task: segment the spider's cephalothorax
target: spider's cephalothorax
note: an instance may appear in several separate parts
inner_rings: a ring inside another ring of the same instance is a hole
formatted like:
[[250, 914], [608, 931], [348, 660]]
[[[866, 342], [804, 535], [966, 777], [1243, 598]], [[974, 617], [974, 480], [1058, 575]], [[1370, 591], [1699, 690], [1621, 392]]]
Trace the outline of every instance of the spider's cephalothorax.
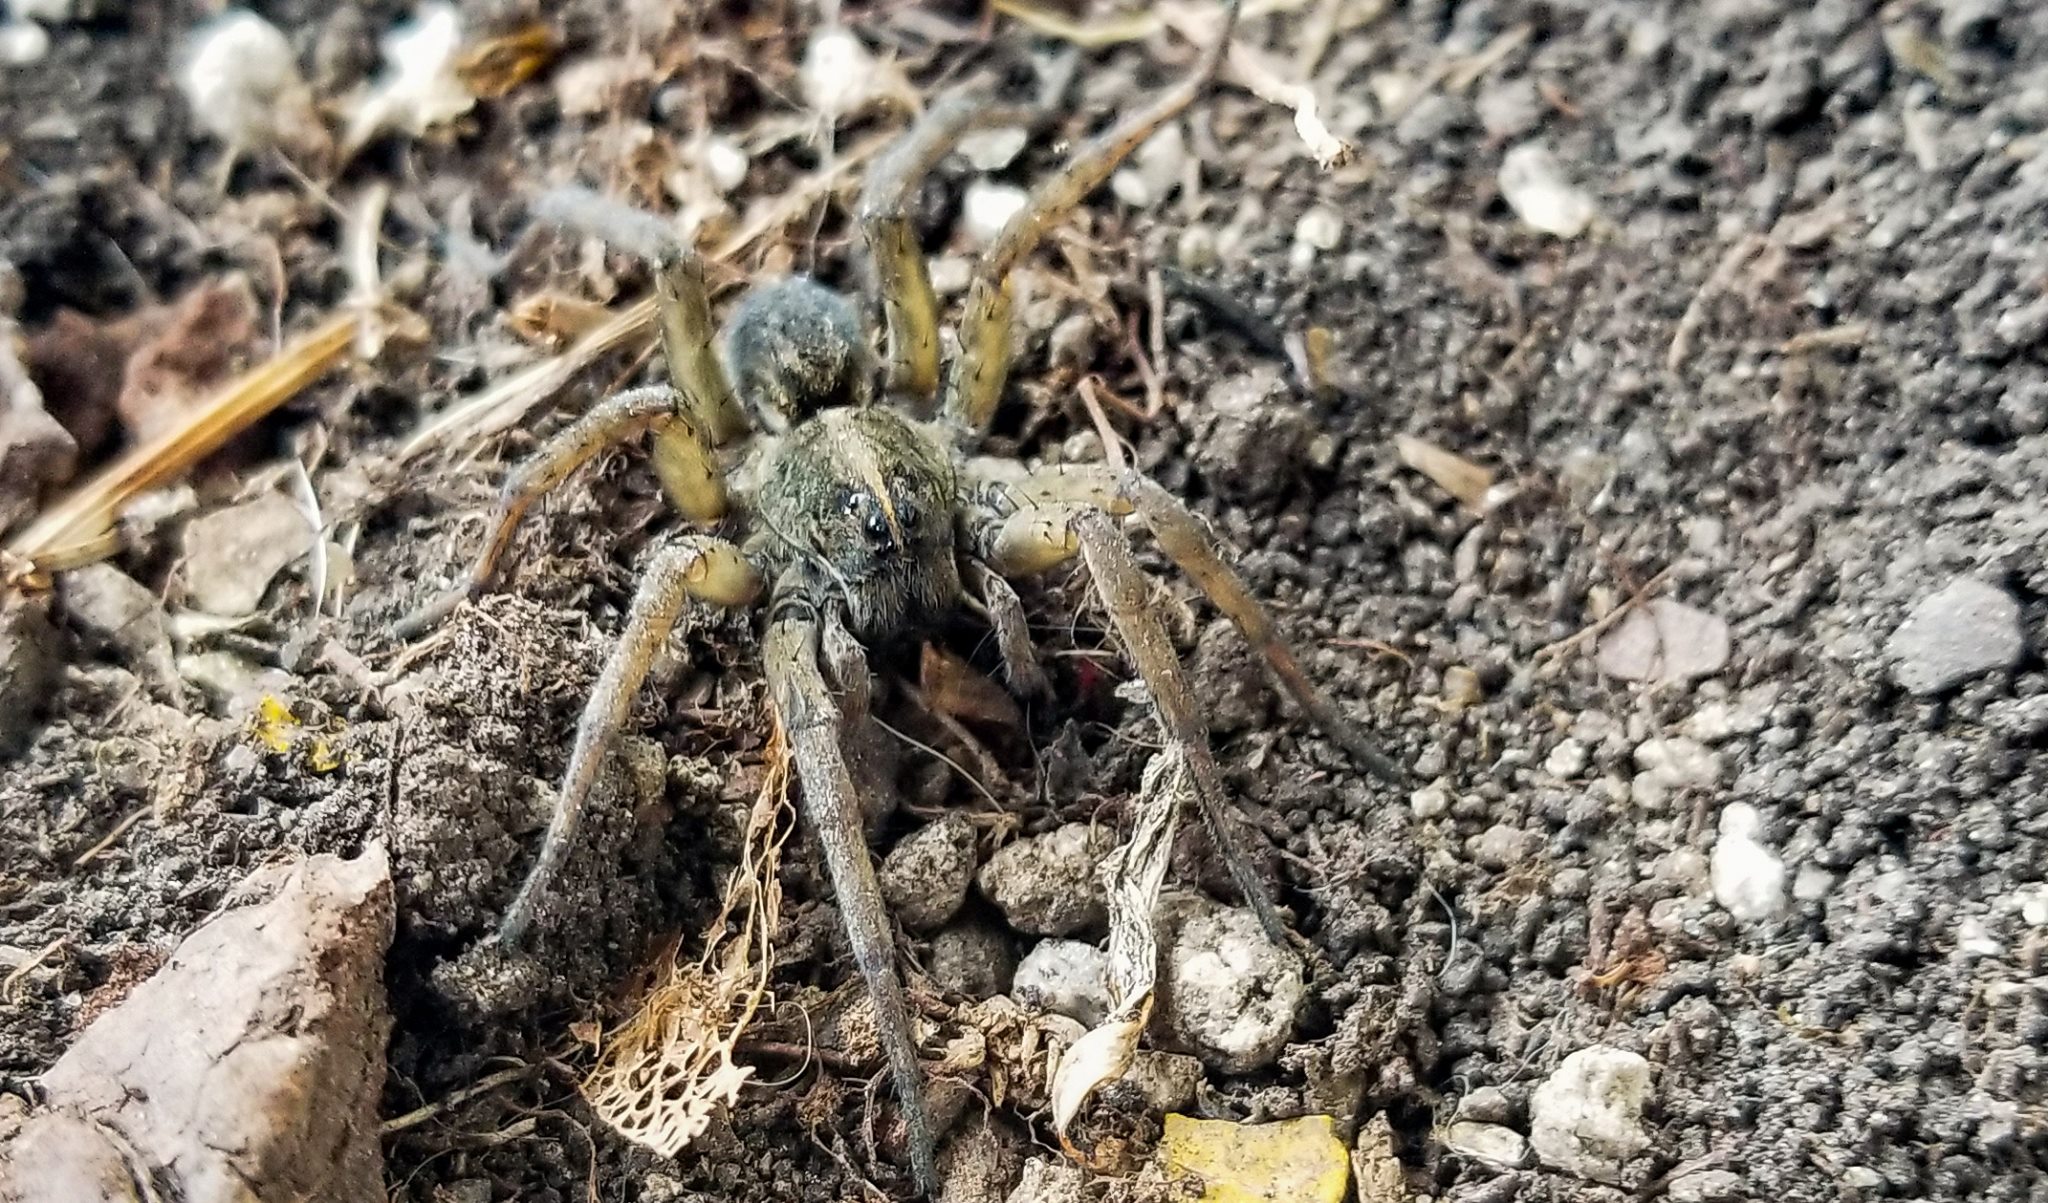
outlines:
[[[1129, 546], [1122, 519], [1134, 515], [1162, 549], [1245, 634], [1297, 702], [1359, 761], [1392, 780], [1400, 775], [1310, 682], [1203, 525], [1148, 477], [1090, 465], [1043, 469], [967, 455], [987, 429], [1008, 374], [1009, 273], [1052, 224], [1197, 94], [1214, 73], [1237, 15], [1234, 1], [1222, 34], [1179, 85], [1089, 143], [1009, 222], [975, 269], [961, 318], [959, 348], [941, 389], [937, 304], [904, 204], [907, 193], [967, 130], [988, 119], [1019, 120], [962, 96], [939, 101], [869, 172], [857, 214], [885, 327], [884, 391], [923, 412], [938, 395], [935, 418], [875, 405], [872, 365], [854, 308], [841, 296], [803, 278], [758, 287], [736, 306], [717, 355], [701, 261], [686, 247], [670, 247], [657, 262], [658, 317], [672, 385], [633, 390], [599, 403], [509, 477], [483, 550], [462, 584], [399, 625], [409, 636], [492, 583], [522, 515], [542, 495], [606, 447], [643, 435], [665, 490], [688, 519], [745, 531], [740, 544], [704, 533], [674, 535], [652, 555], [615, 650], [592, 692], [539, 856], [496, 935], [503, 946], [519, 945], [542, 908], [603, 762], [660, 647], [690, 600], [735, 607], [769, 600], [761, 655], [771, 695], [856, 958], [874, 1001], [879, 1035], [896, 1081], [917, 1188], [937, 1191], [934, 1142], [890, 927], [862, 832], [858, 792], [842, 742], [851, 711], [865, 704], [865, 655], [953, 613], [971, 584], [992, 623], [1010, 683], [1024, 693], [1045, 688], [1016, 593], [1005, 580], [1079, 559], [1150, 696], [1168, 746], [1190, 765], [1200, 810], [1235, 880], [1276, 940], [1285, 930], [1236, 841], [1201, 715]], [[570, 209], [603, 208], [586, 195]]]

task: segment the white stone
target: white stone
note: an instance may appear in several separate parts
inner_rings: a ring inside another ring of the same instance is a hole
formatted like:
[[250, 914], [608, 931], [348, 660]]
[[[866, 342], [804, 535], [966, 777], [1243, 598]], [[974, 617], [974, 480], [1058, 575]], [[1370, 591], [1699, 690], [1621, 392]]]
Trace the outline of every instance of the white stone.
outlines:
[[1918, 696], [1939, 694], [1975, 676], [2016, 664], [2025, 649], [2018, 603], [2002, 588], [1965, 576], [1919, 602], [1888, 644], [1897, 681]]
[[1991, 935], [1987, 926], [1981, 918], [1969, 917], [1960, 921], [1957, 930], [1957, 948], [1966, 955], [1976, 957], [1994, 957], [2002, 955], [2005, 950], [2003, 943]]
[[986, 246], [993, 242], [1008, 222], [1028, 204], [1029, 196], [1022, 188], [985, 179], [976, 179], [969, 184], [964, 194], [962, 218], [967, 238], [977, 246]]
[[1660, 809], [1680, 790], [1709, 786], [1719, 780], [1722, 770], [1721, 757], [1696, 741], [1680, 736], [1646, 740], [1634, 750], [1634, 758], [1639, 771], [1631, 783], [1631, 796], [1636, 804], [1647, 809]]
[[1249, 1073], [1274, 1063], [1290, 1038], [1306, 995], [1300, 964], [1290, 951], [1273, 945], [1251, 911], [1197, 903], [1174, 928], [1164, 955], [1159, 999], [1161, 1024], [1206, 1064], [1225, 1073]]
[[466, 43], [459, 12], [452, 3], [423, 4], [412, 20], [393, 29], [379, 41], [384, 68], [373, 87], [360, 97], [349, 117], [345, 147], [358, 148], [383, 131], [392, 130], [417, 137], [472, 110], [476, 98], [463, 81], [458, 66]]
[[1528, 1141], [1518, 1133], [1502, 1125], [1457, 1120], [1445, 1130], [1444, 1143], [1448, 1150], [1503, 1168], [1518, 1168], [1526, 1162], [1529, 1149]]
[[1597, 1045], [1572, 1053], [1530, 1096], [1531, 1146], [1543, 1163], [1593, 1181], [1620, 1182], [1627, 1163], [1650, 1146], [1650, 1137], [1641, 1124], [1651, 1087], [1649, 1063], [1638, 1054], [1609, 1046]]
[[1442, 779], [1411, 792], [1410, 801], [1411, 809], [1417, 818], [1426, 820], [1440, 817], [1448, 812], [1451, 801], [1450, 791]]
[[997, 172], [1010, 165], [1028, 144], [1029, 132], [1022, 127], [1004, 126], [971, 131], [961, 137], [957, 145], [958, 152], [979, 172]]
[[1540, 143], [1523, 143], [1506, 152], [1497, 178], [1503, 197], [1522, 222], [1541, 232], [1567, 238], [1580, 234], [1598, 213], [1591, 197], [1568, 181], [1554, 155]]
[[1545, 772], [1561, 780], [1568, 780], [1575, 777], [1586, 768], [1589, 762], [1590, 752], [1585, 744], [1575, 739], [1566, 738], [1554, 747], [1544, 763]]
[[2023, 920], [2031, 926], [2048, 926], [2048, 883], [2032, 883], [2015, 892], [2014, 898]]
[[254, 12], [236, 8], [195, 28], [183, 43], [174, 77], [197, 124], [220, 141], [239, 150], [266, 146], [297, 133], [311, 112], [311, 93], [299, 70], [292, 48], [283, 32]]
[[833, 25], [820, 30], [810, 41], [799, 70], [799, 90], [807, 106], [832, 121], [860, 110], [874, 97], [881, 86], [880, 74], [875, 58], [857, 36], [843, 26]]
[[1711, 879], [1715, 900], [1741, 922], [1761, 922], [1781, 915], [1786, 903], [1786, 870], [1782, 861], [1756, 838], [1762, 820], [1753, 806], [1737, 802], [1724, 807], [1720, 818], [1719, 835], [1711, 858]]
[[744, 149], [730, 139], [713, 135], [703, 143], [703, 160], [707, 177], [721, 194], [730, 194], [744, 182], [750, 167], [750, 160]]
[[1149, 208], [1169, 197], [1181, 182], [1188, 158], [1184, 136], [1179, 122], [1170, 122], [1137, 148], [1126, 165], [1113, 174], [1111, 181], [1112, 191], [1121, 202], [1134, 208]]
[[41, 25], [26, 21], [0, 23], [0, 66], [28, 66], [40, 61], [47, 56], [51, 43], [50, 35]]
[[1825, 898], [1833, 889], [1836, 877], [1830, 872], [1812, 861], [1801, 865], [1794, 876], [1792, 888], [1793, 898], [1803, 902], [1812, 902]]
[[1091, 1028], [1101, 1023], [1111, 1008], [1107, 976], [1108, 964], [1106, 953], [1094, 945], [1072, 940], [1052, 939], [1039, 942], [1024, 958], [1017, 968], [1011, 992], [1020, 1003], [1074, 1019]]

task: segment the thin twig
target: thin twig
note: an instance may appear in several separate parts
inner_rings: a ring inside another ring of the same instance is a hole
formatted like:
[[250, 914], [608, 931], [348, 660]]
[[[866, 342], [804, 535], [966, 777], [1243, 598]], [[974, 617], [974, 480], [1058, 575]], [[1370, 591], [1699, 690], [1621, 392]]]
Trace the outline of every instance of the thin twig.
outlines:
[[100, 840], [80, 854], [72, 863], [71, 867], [74, 871], [82, 867], [111, 847], [144, 816], [152, 811], [153, 807], [145, 806], [130, 813], [114, 826], [112, 830]]
[[532, 1067], [523, 1064], [497, 1072], [453, 1092], [444, 1098], [383, 1122], [380, 1126], [380, 1135], [389, 1136], [430, 1120], [504, 1084], [529, 1076]]
[[1571, 635], [1539, 649], [1532, 657], [1533, 662], [1541, 663], [1558, 657], [1584, 643], [1596, 638], [1614, 625], [1629, 611], [1644, 601], [1665, 583], [1676, 566], [1668, 566], [1657, 573], [1629, 598], [1596, 621]]

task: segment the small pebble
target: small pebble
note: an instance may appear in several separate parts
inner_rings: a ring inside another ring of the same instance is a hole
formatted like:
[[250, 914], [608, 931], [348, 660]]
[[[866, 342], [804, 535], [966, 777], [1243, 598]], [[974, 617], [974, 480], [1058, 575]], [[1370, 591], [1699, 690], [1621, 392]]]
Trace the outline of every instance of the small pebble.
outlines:
[[1451, 1151], [1505, 1169], [1519, 1168], [1526, 1162], [1529, 1149], [1528, 1141], [1520, 1134], [1507, 1127], [1495, 1124], [1469, 1121], [1455, 1121], [1445, 1130], [1444, 1146]]
[[996, 852], [980, 870], [976, 880], [982, 893], [993, 902], [1013, 929], [1036, 936], [1068, 936], [1101, 928], [1107, 920], [1106, 897], [1097, 869], [1114, 844], [1108, 833], [1077, 822], [1063, 826], [1043, 835], [1017, 840]]
[[1134, 208], [1150, 208], [1167, 199], [1180, 184], [1188, 158], [1184, 135], [1178, 121], [1166, 125], [1135, 150], [1125, 166], [1114, 173], [1111, 180], [1112, 191], [1120, 201]]
[[1666, 598], [1659, 598], [1634, 608], [1612, 629], [1600, 638], [1595, 658], [1602, 673], [1620, 679], [1674, 684], [1712, 675], [1726, 666], [1733, 648], [1728, 624], [1713, 614]]
[[1555, 156], [1540, 143], [1523, 143], [1506, 152], [1497, 179], [1503, 198], [1524, 223], [1538, 231], [1567, 239], [1582, 234], [1598, 212], [1590, 195], [1568, 181]]
[[41, 61], [48, 55], [51, 45], [51, 36], [41, 25], [27, 21], [0, 23], [0, 66], [29, 66]]
[[1000, 127], [989, 129], [972, 131], [962, 137], [957, 144], [958, 153], [977, 171], [987, 173], [1001, 171], [1012, 163], [1028, 143], [1029, 133], [1021, 127]]
[[1070, 940], [1055, 939], [1038, 942], [1017, 967], [1011, 993], [1022, 1004], [1070, 1017], [1092, 1029], [1106, 1018], [1112, 1005], [1108, 985], [1108, 961], [1105, 952], [1091, 944]]
[[1674, 795], [1686, 789], [1707, 787], [1718, 781], [1722, 774], [1721, 758], [1703, 745], [1682, 737], [1649, 739], [1635, 748], [1634, 759], [1639, 771], [1631, 782], [1630, 793], [1635, 804], [1646, 809], [1662, 809]]
[[1467, 840], [1466, 850], [1469, 857], [1483, 867], [1498, 871], [1510, 869], [1526, 860], [1540, 849], [1543, 837], [1508, 824], [1497, 824]]
[[1668, 1203], [1740, 1203], [1748, 1198], [1742, 1177], [1728, 1170], [1694, 1170], [1673, 1178], [1665, 1188], [1664, 1196]]
[[18, 755], [35, 739], [41, 713], [49, 706], [61, 679], [64, 659], [58, 636], [42, 606], [19, 597], [0, 596], [0, 757]]
[[189, 524], [184, 533], [184, 562], [182, 568], [186, 599], [193, 608], [224, 617], [239, 617], [256, 613], [272, 580], [288, 565], [307, 553], [314, 532], [295, 503], [282, 493], [271, 491], [239, 504], [202, 516]]
[[1342, 241], [1343, 225], [1341, 216], [1330, 207], [1318, 205], [1307, 210], [1297, 221], [1290, 251], [1290, 265], [1298, 272], [1307, 270], [1320, 256], [1335, 249]]
[[1184, 917], [1174, 925], [1164, 953], [1159, 991], [1159, 1023], [1184, 1047], [1223, 1073], [1249, 1073], [1273, 1064], [1291, 1037], [1306, 994], [1300, 964], [1290, 951], [1272, 945], [1251, 911], [1198, 902], [1187, 905]]
[[884, 859], [878, 873], [880, 888], [893, 916], [914, 932], [935, 929], [950, 920], [965, 900], [975, 868], [975, 831], [965, 817], [951, 814], [916, 831], [899, 842]]
[[1888, 644], [1897, 682], [1920, 697], [1940, 694], [1976, 676], [2010, 667], [2019, 661], [2025, 647], [2017, 602], [2003, 589], [1972, 577], [1961, 577], [1918, 603]]
[[992, 243], [1010, 220], [1026, 207], [1029, 200], [1028, 194], [1020, 187], [977, 178], [967, 186], [963, 200], [962, 219], [966, 237], [976, 247], [985, 247]]
[[1426, 820], [1440, 817], [1448, 812], [1452, 800], [1450, 791], [1445, 783], [1439, 780], [1412, 792], [1410, 798], [1411, 808], [1416, 818]]
[[1188, 1055], [1139, 1048], [1134, 1054], [1132, 1064], [1123, 1077], [1124, 1081], [1137, 1087], [1145, 1096], [1151, 1108], [1162, 1115], [1191, 1106], [1206, 1073], [1199, 1059]]
[[1087, 1203], [1089, 1196], [1087, 1188], [1088, 1176], [1080, 1166], [1058, 1156], [1041, 1156], [1026, 1160], [1020, 1179], [1007, 1196], [1006, 1203]]
[[1551, 752], [1544, 762], [1545, 771], [1560, 780], [1573, 779], [1587, 767], [1590, 754], [1586, 745], [1578, 740], [1569, 738], [1560, 742]]
[[1641, 1124], [1651, 1086], [1650, 1065], [1640, 1054], [1598, 1044], [1570, 1054], [1530, 1096], [1531, 1147], [1545, 1164], [1589, 1180], [1612, 1183], [1620, 1181], [1627, 1163], [1650, 1146], [1650, 1137]]
[[725, 196], [737, 190], [745, 180], [750, 168], [750, 161], [746, 151], [730, 139], [714, 135], [703, 142], [702, 150], [705, 173], [715, 189]]
[[1786, 870], [1782, 861], [1756, 838], [1762, 822], [1755, 807], [1738, 801], [1723, 808], [1719, 823], [1719, 836], [1711, 857], [1711, 879], [1714, 899], [1737, 919], [1748, 923], [1769, 920], [1783, 912], [1786, 902]]
[[881, 74], [874, 56], [854, 33], [843, 26], [833, 25], [820, 30], [808, 44], [798, 75], [800, 93], [809, 108], [833, 121], [860, 111], [876, 96], [882, 85]]
[[991, 924], [977, 920], [967, 920], [942, 929], [932, 937], [925, 965], [934, 983], [945, 993], [978, 1000], [1006, 994], [1011, 988], [1017, 963], [1009, 936]]

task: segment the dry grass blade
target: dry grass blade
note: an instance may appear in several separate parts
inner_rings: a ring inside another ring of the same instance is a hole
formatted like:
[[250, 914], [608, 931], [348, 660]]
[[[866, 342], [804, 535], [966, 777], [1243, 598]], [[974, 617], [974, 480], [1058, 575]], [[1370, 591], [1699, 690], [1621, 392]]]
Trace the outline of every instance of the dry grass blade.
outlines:
[[240, 377], [174, 427], [129, 451], [35, 520], [6, 546], [6, 584], [16, 587], [45, 587], [51, 573], [93, 562], [114, 551], [114, 523], [124, 508], [136, 497], [175, 478], [277, 408], [339, 363], [356, 335], [361, 315], [353, 309], [333, 316], [291, 344], [277, 356]]
[[1480, 465], [1419, 438], [1403, 435], [1396, 438], [1396, 447], [1404, 464], [1422, 473], [1468, 508], [1479, 513], [1485, 513], [1487, 497], [1494, 483], [1494, 473]]
[[671, 1158], [696, 1139], [721, 1109], [732, 1105], [753, 1070], [734, 1061], [734, 1050], [766, 996], [775, 954], [771, 942], [779, 922], [781, 897], [776, 865], [790, 825], [786, 820], [789, 762], [779, 733], [770, 748], [770, 771], [749, 818], [742, 862], [728, 878], [721, 911], [709, 927], [704, 952], [694, 964], [675, 964], [638, 1011], [604, 1042], [601, 1059], [582, 1088], [596, 1115], [628, 1139]]

